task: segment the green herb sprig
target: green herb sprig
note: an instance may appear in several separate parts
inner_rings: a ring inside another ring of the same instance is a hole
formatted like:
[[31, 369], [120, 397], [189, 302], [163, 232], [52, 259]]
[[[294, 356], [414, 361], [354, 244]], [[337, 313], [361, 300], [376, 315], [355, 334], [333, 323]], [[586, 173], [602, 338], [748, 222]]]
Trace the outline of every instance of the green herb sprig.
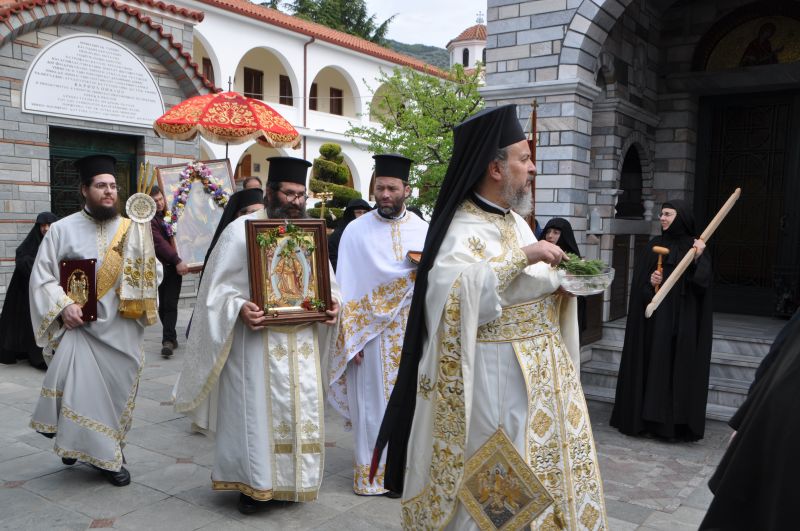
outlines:
[[605, 263], [600, 260], [585, 260], [572, 253], [567, 253], [569, 260], [567, 261], [563, 261], [559, 264], [558, 268], [566, 271], [567, 273], [575, 275], [598, 275], [607, 267]]

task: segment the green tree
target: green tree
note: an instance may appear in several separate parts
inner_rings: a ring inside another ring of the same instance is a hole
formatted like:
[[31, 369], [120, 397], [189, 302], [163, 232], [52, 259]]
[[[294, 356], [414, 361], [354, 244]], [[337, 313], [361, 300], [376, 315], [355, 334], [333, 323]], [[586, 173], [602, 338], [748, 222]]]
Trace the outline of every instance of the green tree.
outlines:
[[[311, 191], [318, 195], [320, 192], [333, 194], [326, 202], [325, 217], [328, 225], [335, 226], [335, 220], [341, 217], [348, 202], [353, 199], [361, 198], [361, 194], [347, 185], [351, 179], [351, 174], [342, 154], [341, 145], [333, 143], [325, 143], [320, 148], [321, 157], [314, 159], [310, 184]], [[308, 210], [310, 216], [314, 218], [320, 218], [322, 208], [316, 207]]]
[[295, 0], [288, 3], [294, 16], [324, 25], [328, 27], [360, 37], [383, 46], [388, 28], [394, 16], [378, 24], [376, 14], [369, 15], [365, 0]]
[[374, 92], [369, 107], [370, 115], [383, 127], [363, 126], [351, 126], [345, 134], [355, 142], [360, 139], [367, 142], [369, 151], [373, 153], [399, 153], [414, 160], [409, 183], [419, 191], [419, 196], [412, 201], [415, 205], [430, 211], [434, 205], [452, 153], [453, 145], [452, 128], [483, 107], [483, 101], [478, 92], [481, 70], [480, 66], [467, 72], [461, 65], [455, 65], [446, 79], [406, 67], [394, 69], [390, 75], [383, 71], [377, 80], [379, 88]]

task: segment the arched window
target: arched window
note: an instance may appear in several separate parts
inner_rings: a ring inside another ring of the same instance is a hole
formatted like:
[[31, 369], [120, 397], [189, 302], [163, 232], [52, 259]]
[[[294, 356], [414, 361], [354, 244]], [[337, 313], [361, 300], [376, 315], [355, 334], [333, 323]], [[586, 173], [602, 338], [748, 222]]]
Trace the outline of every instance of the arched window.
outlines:
[[469, 59], [469, 49], [465, 48], [462, 53], [462, 64], [465, 68], [470, 66]]
[[486, 49], [485, 47], [482, 51], [482, 61], [483, 65], [486, 65]]
[[623, 192], [618, 199], [616, 207], [616, 218], [629, 219], [643, 219], [644, 209], [642, 202], [642, 169], [639, 155], [636, 147], [631, 147], [628, 151], [625, 157], [621, 173], [621, 179], [620, 186]]

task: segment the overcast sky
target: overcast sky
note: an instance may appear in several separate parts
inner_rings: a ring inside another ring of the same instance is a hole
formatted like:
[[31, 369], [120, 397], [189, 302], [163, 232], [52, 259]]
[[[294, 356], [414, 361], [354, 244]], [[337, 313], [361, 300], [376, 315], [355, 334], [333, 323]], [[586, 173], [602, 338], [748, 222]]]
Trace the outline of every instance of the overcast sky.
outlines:
[[376, 14], [379, 23], [393, 15], [397, 15], [389, 27], [388, 38], [410, 44], [424, 44], [444, 48], [448, 41], [456, 37], [465, 29], [476, 24], [476, 16], [479, 11], [485, 16], [487, 1], [482, 0], [367, 0], [368, 12]]

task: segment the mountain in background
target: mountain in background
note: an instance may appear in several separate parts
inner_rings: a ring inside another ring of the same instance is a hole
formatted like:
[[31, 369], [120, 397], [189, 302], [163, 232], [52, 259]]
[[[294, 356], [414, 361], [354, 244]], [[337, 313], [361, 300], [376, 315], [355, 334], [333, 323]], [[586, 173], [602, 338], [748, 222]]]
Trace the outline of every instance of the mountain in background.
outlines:
[[420, 44], [407, 44], [389, 39], [385, 39], [385, 46], [393, 50], [419, 59], [444, 70], [449, 70], [449, 54], [446, 49]]

